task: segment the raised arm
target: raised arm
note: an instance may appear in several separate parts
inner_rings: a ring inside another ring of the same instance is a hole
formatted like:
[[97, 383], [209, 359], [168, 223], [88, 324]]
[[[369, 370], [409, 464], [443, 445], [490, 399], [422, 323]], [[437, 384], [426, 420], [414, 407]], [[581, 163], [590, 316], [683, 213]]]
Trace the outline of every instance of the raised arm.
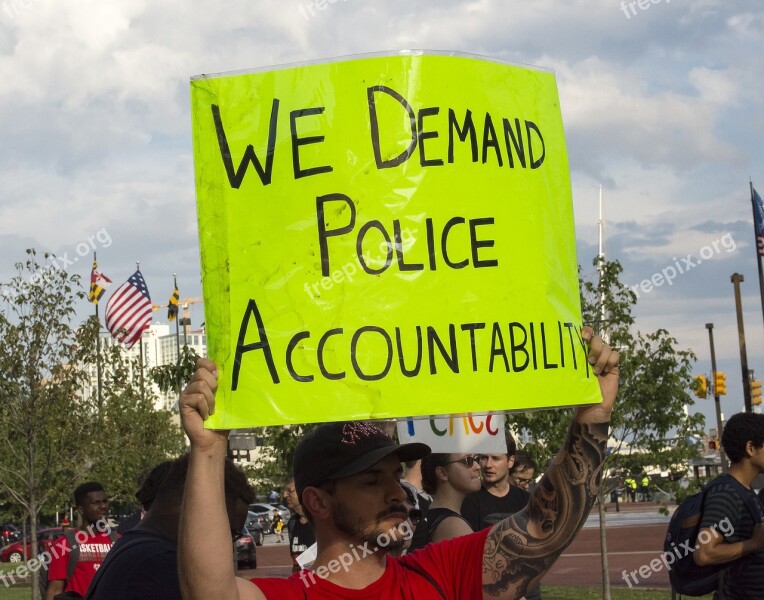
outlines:
[[257, 600], [265, 597], [248, 581], [236, 578], [233, 566], [233, 544], [226, 509], [224, 485], [224, 463], [227, 451], [228, 431], [205, 430], [204, 422], [214, 411], [217, 373], [215, 363], [206, 359], [198, 359], [196, 372], [183, 392], [179, 403], [182, 425], [190, 441], [189, 464], [181, 516], [178, 547], [179, 577], [183, 599], [188, 600]]
[[483, 573], [483, 599], [498, 598], [515, 600], [522, 597], [529, 586], [537, 584], [582, 527], [597, 496], [608, 435], [609, 421], [618, 386], [618, 355], [587, 327], [582, 332], [583, 340], [591, 342], [588, 359], [598, 379], [604, 401], [599, 404], [578, 408], [561, 449], [532, 494], [527, 507], [520, 512], [495, 525], [489, 533], [484, 550]]

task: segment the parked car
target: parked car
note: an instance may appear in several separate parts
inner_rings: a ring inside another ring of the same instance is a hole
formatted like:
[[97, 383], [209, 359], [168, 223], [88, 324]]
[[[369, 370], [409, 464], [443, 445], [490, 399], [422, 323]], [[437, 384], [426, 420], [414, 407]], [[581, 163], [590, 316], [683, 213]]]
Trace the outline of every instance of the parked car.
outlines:
[[8, 523], [0, 524], [0, 545], [6, 545], [12, 542], [17, 541], [21, 538], [21, 531], [19, 527], [14, 524]]
[[266, 503], [254, 503], [249, 505], [249, 511], [266, 516], [268, 524], [270, 524], [272, 520], [272, 514], [274, 509], [278, 510], [282, 520], [286, 523], [288, 520], [290, 515], [290, 511], [283, 507], [279, 510], [278, 506]]
[[238, 538], [234, 541], [235, 559], [239, 568], [248, 568], [253, 569], [257, 568], [256, 543], [255, 538], [245, 525], [242, 531], [243, 535]]
[[262, 546], [264, 542], [264, 538], [265, 532], [268, 527], [268, 522], [265, 515], [249, 511], [245, 524], [245, 528], [253, 535], [257, 546]]
[[[0, 551], [0, 561], [16, 563], [24, 561], [24, 545], [21, 541], [17, 541], [8, 545]], [[38, 542], [38, 553], [49, 549], [59, 537], [63, 535], [63, 528], [47, 528], [39, 531], [37, 536]], [[26, 553], [27, 559], [32, 558], [32, 551], [31, 536], [27, 536], [25, 540], [26, 546]]]

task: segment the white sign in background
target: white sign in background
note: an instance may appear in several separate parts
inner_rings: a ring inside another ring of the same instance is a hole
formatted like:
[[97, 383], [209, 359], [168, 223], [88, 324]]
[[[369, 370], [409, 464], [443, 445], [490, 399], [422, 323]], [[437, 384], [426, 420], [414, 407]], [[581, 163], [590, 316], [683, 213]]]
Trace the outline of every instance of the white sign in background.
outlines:
[[449, 416], [422, 418], [411, 418], [397, 421], [397, 429], [400, 443], [419, 442], [427, 444], [434, 453], [507, 453], [506, 440], [504, 431], [505, 417], [503, 413], [489, 413], [485, 415]]

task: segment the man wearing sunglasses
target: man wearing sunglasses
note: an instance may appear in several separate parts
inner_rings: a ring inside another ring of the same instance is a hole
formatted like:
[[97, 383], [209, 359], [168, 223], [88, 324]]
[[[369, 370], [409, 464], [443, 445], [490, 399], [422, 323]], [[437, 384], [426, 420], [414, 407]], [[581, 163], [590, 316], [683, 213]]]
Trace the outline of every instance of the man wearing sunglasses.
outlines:
[[[293, 462], [297, 494], [306, 516], [312, 521], [317, 541], [317, 556], [312, 567], [286, 579], [260, 578], [249, 581], [235, 577], [223, 500], [223, 466], [229, 432], [204, 429], [204, 420], [214, 411], [218, 372], [212, 360], [198, 359], [197, 369], [179, 401], [182, 424], [191, 444], [188, 478], [184, 496], [179, 545], [179, 575], [185, 600], [326, 600], [333, 599], [376, 600], [421, 600], [455, 598], [462, 600], [517, 600], [538, 583], [583, 526], [598, 492], [611, 414], [618, 387], [618, 354], [585, 327], [581, 336], [589, 345], [588, 364], [598, 380], [603, 399], [601, 403], [578, 407], [561, 449], [522, 511], [486, 530], [432, 544], [397, 559], [390, 555], [405, 543], [398, 534], [407, 522], [406, 496], [399, 482], [402, 462], [424, 458], [430, 449], [422, 444], [397, 445], [375, 426], [365, 423], [329, 423], [316, 428], [298, 445]], [[195, 525], [202, 519], [208, 525], [203, 531]]]

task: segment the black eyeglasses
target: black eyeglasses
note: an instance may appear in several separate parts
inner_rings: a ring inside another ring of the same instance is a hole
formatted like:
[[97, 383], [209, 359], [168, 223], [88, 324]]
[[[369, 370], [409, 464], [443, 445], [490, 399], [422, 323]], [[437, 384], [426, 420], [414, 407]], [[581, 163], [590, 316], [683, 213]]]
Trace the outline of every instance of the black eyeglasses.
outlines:
[[529, 485], [534, 479], [533, 477], [527, 478], [518, 477], [518, 476], [513, 474], [512, 476], [514, 480], [519, 484], [517, 485]]
[[467, 456], [457, 460], [452, 461], [445, 463], [446, 465], [451, 464], [459, 463], [464, 464], [468, 468], [472, 468], [475, 463], [479, 464], [484, 461], [485, 461], [487, 457], [483, 455], [476, 455], [474, 456]]

